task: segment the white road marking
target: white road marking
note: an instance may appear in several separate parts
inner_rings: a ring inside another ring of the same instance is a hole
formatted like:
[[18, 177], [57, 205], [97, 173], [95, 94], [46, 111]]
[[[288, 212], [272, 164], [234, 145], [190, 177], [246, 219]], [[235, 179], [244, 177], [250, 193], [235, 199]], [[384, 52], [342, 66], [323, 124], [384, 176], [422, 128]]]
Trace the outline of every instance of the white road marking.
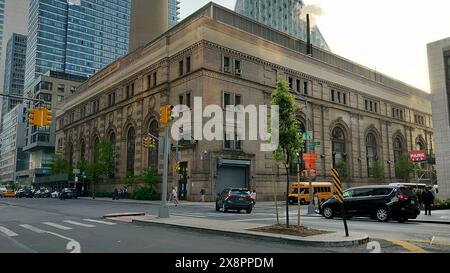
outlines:
[[26, 229], [33, 231], [37, 233], [44, 234], [49, 234], [60, 238], [65, 240], [69, 241], [66, 245], [66, 249], [69, 250], [74, 250], [70, 253], [81, 253], [81, 247], [79, 243], [73, 239], [56, 233], [48, 231], [43, 230], [33, 226], [26, 224], [19, 225]]
[[96, 226], [94, 225], [93, 225], [81, 223], [74, 221], [68, 220], [67, 220], [63, 221], [63, 222], [79, 226], [92, 228]]
[[26, 229], [30, 230], [34, 232], [42, 234], [47, 232], [36, 227], [26, 224], [23, 224], [21, 225], [20, 226]]
[[64, 230], [70, 230], [73, 228], [69, 227], [68, 227], [54, 223], [50, 222], [44, 222], [43, 224], [59, 229]]
[[13, 237], [18, 236], [18, 234], [4, 227], [0, 226], [0, 232], [1, 232], [8, 236], [9, 237]]
[[109, 222], [105, 221], [90, 219], [82, 219], [85, 221], [96, 223], [108, 225], [116, 225], [116, 223]]
[[442, 216], [439, 218], [443, 219], [447, 219], [449, 217], [445, 216]]
[[171, 213], [171, 215], [178, 216], [194, 217], [197, 218], [205, 218], [209, 216], [200, 215], [192, 214], [185, 214], [187, 213], [179, 214]]

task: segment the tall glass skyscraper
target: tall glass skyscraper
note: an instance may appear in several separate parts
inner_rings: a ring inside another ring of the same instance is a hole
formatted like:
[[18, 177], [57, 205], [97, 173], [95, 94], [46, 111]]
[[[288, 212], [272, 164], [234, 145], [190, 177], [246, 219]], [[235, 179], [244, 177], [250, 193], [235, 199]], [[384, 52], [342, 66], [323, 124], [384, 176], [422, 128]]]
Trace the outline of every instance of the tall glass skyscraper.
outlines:
[[29, 86], [37, 76], [42, 75], [51, 70], [82, 76], [91, 76], [120, 57], [128, 53], [128, 41], [129, 37], [131, 5], [130, 0], [31, 0], [29, 15], [27, 59], [26, 65], [25, 86]]
[[[4, 18], [5, 4], [5, 0], [0, 0], [0, 52], [1, 52], [3, 44], [3, 38], [4, 22]], [[1, 58], [0, 60], [1, 62]]]
[[[14, 33], [9, 40], [7, 44], [6, 56], [5, 63], [5, 74], [3, 92], [4, 94], [17, 96], [20, 97], [23, 95], [24, 87], [25, 64], [26, 56], [27, 37], [24, 35]], [[17, 105], [23, 102], [22, 100], [10, 99], [4, 99], [2, 109], [2, 116], [13, 109]]]
[[[300, 19], [299, 7], [304, 5], [303, 1], [299, 0], [237, 0], [235, 8], [235, 11], [243, 15], [251, 18], [259, 22], [269, 26], [302, 40], [306, 41], [307, 39], [306, 22]], [[324, 38], [317, 27], [312, 28], [311, 43], [315, 46], [323, 49], [330, 50]]]
[[180, 1], [178, 0], [168, 0], [169, 2], [169, 13], [168, 17], [169, 21], [169, 28], [173, 27], [174, 26], [178, 23], [179, 19], [180, 11], [179, 13], [180, 6], [179, 8]]

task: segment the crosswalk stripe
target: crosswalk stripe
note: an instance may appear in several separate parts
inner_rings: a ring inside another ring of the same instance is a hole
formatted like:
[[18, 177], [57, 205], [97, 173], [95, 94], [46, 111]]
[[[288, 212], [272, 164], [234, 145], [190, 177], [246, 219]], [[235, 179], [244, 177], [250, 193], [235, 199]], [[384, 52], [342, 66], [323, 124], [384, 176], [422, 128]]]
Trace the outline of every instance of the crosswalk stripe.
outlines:
[[105, 221], [90, 219], [82, 219], [85, 221], [96, 223], [108, 225], [116, 225], [116, 223], [109, 222]]
[[23, 225], [18, 225], [24, 228], [32, 231], [38, 233], [45, 233], [47, 232], [36, 227], [26, 224], [21, 224]]
[[59, 229], [64, 230], [70, 230], [73, 228], [69, 227], [68, 227], [54, 223], [50, 222], [44, 222], [43, 224]]
[[4, 227], [0, 226], [0, 232], [4, 233], [5, 234], [10, 237], [14, 237], [19, 235], [18, 234]]
[[81, 223], [74, 221], [68, 220], [67, 220], [63, 221], [63, 222], [79, 226], [92, 228], [96, 226], [94, 225], [93, 225]]

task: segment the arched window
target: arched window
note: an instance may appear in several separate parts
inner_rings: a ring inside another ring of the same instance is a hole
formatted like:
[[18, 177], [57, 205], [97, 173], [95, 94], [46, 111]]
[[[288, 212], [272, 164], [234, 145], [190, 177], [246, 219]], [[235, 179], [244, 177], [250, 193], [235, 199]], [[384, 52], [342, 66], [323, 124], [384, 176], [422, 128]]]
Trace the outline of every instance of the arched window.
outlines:
[[[158, 140], [156, 140], [155, 143], [155, 147], [151, 149], [148, 150], [148, 165], [149, 169], [157, 170], [158, 168], [158, 149], [159, 145], [158, 144]], [[150, 123], [148, 131], [152, 136], [154, 136], [158, 137], [159, 135], [158, 123], [155, 119]]]
[[[294, 158], [293, 157], [292, 162], [290, 165], [290, 175], [295, 176], [297, 175], [297, 170], [301, 171], [304, 170], [305, 166], [305, 165], [303, 161], [303, 153], [306, 153], [306, 141], [305, 143], [304, 141], [305, 145], [300, 152], [299, 150], [298, 157], [296, 154], [296, 158]], [[304, 123], [303, 122], [299, 120], [298, 122], [299, 126], [298, 130], [300, 135], [301, 135], [305, 132], [306, 132]]]
[[73, 144], [69, 144], [69, 154], [68, 152], [69, 157], [68, 160], [69, 158], [68, 163], [70, 168], [74, 167], [73, 166], [73, 157], [74, 153], [73, 155], [74, 151]]
[[403, 143], [400, 137], [398, 135], [394, 140], [393, 149], [394, 147], [394, 163], [397, 164], [397, 163], [400, 159], [404, 153], [403, 147]]
[[84, 141], [83, 139], [80, 143], [80, 160], [85, 159], [85, 146], [86, 146]]
[[98, 146], [100, 141], [99, 140], [98, 136], [97, 135], [94, 139], [92, 147], [93, 147], [92, 152], [92, 163], [96, 162], [98, 159], [98, 148], [99, 148]]
[[[397, 165], [404, 153], [403, 146], [404, 148], [403, 143], [400, 137], [399, 136], [395, 137], [393, 145], [394, 151], [394, 166], [398, 166]], [[397, 174], [396, 175], [397, 177]]]
[[345, 136], [344, 132], [341, 127], [337, 127], [333, 129], [332, 134], [332, 148], [333, 162], [333, 166], [334, 168], [338, 167], [341, 163], [346, 163], [346, 159], [347, 155], [346, 153]]
[[135, 155], [135, 137], [136, 137], [135, 133], [135, 129], [132, 127], [128, 129], [127, 138], [127, 175], [134, 175]]
[[416, 142], [416, 149], [418, 150], [422, 150], [420, 151], [426, 150], [426, 146], [423, 140], [424, 139], [418, 138]]
[[[116, 136], [114, 132], [111, 132], [109, 136], [109, 140], [112, 146], [113, 150], [114, 154], [116, 150]], [[111, 170], [110, 174], [109, 172], [109, 177], [112, 178], [114, 178], [115, 174], [115, 171], [113, 170]]]
[[373, 177], [373, 171], [375, 163], [377, 160], [377, 141], [375, 135], [371, 132], [367, 135], [366, 140], [367, 160], [367, 169], [368, 175], [369, 177]]

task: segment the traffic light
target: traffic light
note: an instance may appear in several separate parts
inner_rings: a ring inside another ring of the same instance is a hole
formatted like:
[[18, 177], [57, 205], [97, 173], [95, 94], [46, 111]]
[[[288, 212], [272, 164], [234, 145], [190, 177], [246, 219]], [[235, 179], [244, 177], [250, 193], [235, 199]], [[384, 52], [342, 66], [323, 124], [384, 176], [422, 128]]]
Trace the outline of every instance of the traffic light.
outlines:
[[145, 137], [147, 138], [144, 138], [143, 142], [144, 148], [148, 149], [150, 148], [154, 148], [156, 143], [156, 140], [154, 138], [150, 137]]
[[179, 163], [175, 163], [173, 167], [173, 171], [175, 172], [179, 172], [180, 164]]
[[160, 122], [165, 125], [167, 126], [168, 124], [174, 120], [174, 118], [172, 115], [172, 111], [174, 107], [175, 106], [169, 105], [165, 105], [160, 108]]
[[43, 125], [41, 126], [50, 126], [52, 122], [52, 111], [46, 108], [44, 108], [42, 109], [43, 113]]
[[32, 125], [40, 127], [44, 126], [43, 118], [43, 109], [45, 108], [31, 108], [33, 109], [29, 109], [29, 113], [28, 118], [29, 124]]

